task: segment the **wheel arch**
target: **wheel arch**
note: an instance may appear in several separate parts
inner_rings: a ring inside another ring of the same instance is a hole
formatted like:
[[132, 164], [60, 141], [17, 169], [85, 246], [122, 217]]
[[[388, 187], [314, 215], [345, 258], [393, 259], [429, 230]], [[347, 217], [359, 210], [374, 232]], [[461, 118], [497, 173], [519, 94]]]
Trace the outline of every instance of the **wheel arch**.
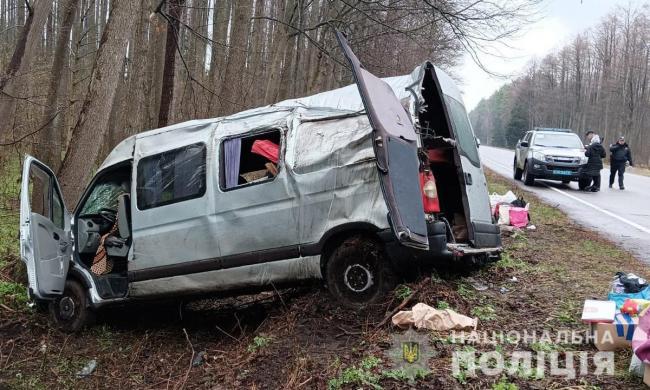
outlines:
[[333, 252], [345, 239], [355, 235], [362, 235], [379, 242], [383, 242], [380, 235], [384, 230], [369, 222], [352, 222], [336, 226], [327, 231], [318, 243], [301, 247], [301, 254], [303, 256], [320, 254], [320, 263], [321, 275], [325, 278], [325, 272], [327, 261]]

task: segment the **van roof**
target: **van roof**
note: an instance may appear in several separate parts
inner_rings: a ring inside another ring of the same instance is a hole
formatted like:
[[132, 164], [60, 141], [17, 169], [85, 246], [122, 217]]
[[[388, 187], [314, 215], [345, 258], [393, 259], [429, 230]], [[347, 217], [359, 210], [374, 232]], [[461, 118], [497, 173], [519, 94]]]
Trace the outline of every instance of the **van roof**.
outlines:
[[[364, 110], [364, 106], [355, 83], [347, 86], [305, 97], [285, 100], [271, 105], [247, 110], [224, 117], [188, 121], [139, 133], [125, 139], [112, 150], [101, 165], [99, 171], [113, 165], [133, 158], [136, 140], [170, 132], [178, 133], [177, 139], [183, 140], [183, 134], [198, 131], [213, 131], [217, 124], [222, 122], [239, 121], [248, 122], [246, 126], [242, 126], [237, 133], [220, 135], [244, 134], [253, 129], [266, 125], [272, 125], [277, 122], [279, 116], [286, 121], [294, 114], [299, 114], [303, 117], [314, 118], [326, 118], [357, 113], [361, 114]], [[383, 78], [391, 87], [400, 100], [414, 98], [407, 88], [420, 81], [423, 77], [424, 67], [431, 63], [425, 62], [408, 75]], [[461, 93], [450, 76], [436, 66], [435, 68], [443, 93], [463, 103]], [[170, 145], [170, 149], [183, 145], [181, 140], [178, 145]]]

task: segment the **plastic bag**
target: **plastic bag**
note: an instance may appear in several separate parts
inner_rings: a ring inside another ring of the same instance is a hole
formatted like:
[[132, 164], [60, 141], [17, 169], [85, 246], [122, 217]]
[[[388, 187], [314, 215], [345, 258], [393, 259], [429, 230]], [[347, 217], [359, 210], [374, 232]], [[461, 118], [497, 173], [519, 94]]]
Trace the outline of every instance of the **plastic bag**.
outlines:
[[529, 219], [528, 214], [528, 210], [523, 207], [509, 207], [509, 221], [512, 226], [520, 228], [527, 227]]
[[509, 204], [517, 199], [516, 195], [511, 191], [508, 191], [505, 195], [500, 195], [496, 193], [492, 193], [490, 196], [490, 203], [493, 208], [498, 204], [501, 203], [507, 203]]

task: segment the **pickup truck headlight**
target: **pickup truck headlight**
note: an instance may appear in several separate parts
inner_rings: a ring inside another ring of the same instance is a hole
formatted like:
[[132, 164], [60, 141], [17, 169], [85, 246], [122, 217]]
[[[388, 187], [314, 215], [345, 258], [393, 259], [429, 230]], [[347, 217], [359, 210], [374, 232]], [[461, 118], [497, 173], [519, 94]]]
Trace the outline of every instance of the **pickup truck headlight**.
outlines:
[[581, 156], [580, 161], [580, 165], [584, 165], [588, 163], [588, 158], [585, 156]]
[[543, 153], [538, 151], [534, 151], [532, 154], [533, 158], [538, 160], [541, 161], [547, 161], [546, 155]]

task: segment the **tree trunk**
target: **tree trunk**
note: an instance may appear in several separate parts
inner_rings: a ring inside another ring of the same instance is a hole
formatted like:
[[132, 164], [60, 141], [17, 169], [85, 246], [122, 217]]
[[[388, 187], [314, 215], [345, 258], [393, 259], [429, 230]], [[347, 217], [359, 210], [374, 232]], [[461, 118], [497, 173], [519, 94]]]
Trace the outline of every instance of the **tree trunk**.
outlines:
[[54, 51], [54, 57], [51, 69], [51, 76], [47, 93], [47, 102], [41, 123], [44, 128], [41, 133], [41, 145], [46, 145], [42, 157], [42, 161], [55, 171], [58, 170], [61, 160], [62, 147], [61, 142], [63, 138], [60, 130], [64, 121], [62, 112], [65, 108], [67, 94], [66, 92], [67, 88], [64, 82], [68, 77], [63, 77], [64, 67], [68, 63], [69, 49], [69, 39], [75, 13], [79, 0], [63, 0], [63, 4], [60, 5], [63, 16], [57, 35], [58, 37]]
[[[14, 118], [14, 113], [16, 105], [16, 100], [14, 96], [23, 95], [22, 81], [22, 77], [33, 65], [33, 61], [41, 42], [46, 22], [52, 8], [52, 1], [43, 1], [38, 3], [34, 8], [28, 8], [28, 13], [24, 27], [6, 73], [0, 80], [0, 118]], [[0, 139], [8, 139], [8, 133], [13, 127], [13, 121], [3, 120], [0, 124]]]
[[222, 101], [220, 114], [225, 115], [231, 114], [242, 108], [241, 100], [243, 76], [246, 60], [246, 51], [250, 28], [250, 18], [252, 14], [252, 0], [241, 0], [233, 3], [233, 28], [230, 43], [229, 54], [222, 85], [221, 92]]
[[175, 73], [175, 66], [179, 35], [179, 30], [181, 13], [185, 0], [171, 0], [169, 3], [169, 18], [171, 19], [168, 23], [166, 36], [165, 55], [163, 71], [162, 88], [160, 102], [158, 121], [158, 127], [164, 127], [168, 125], [173, 98]]
[[72, 132], [72, 139], [60, 171], [62, 189], [69, 204], [75, 204], [94, 170], [93, 166], [108, 128], [111, 109], [111, 103], [114, 99], [124, 60], [127, 44], [135, 27], [135, 23], [140, 14], [141, 3], [127, 0], [112, 0], [108, 21], [103, 31], [98, 51], [95, 60], [87, 93], [83, 101], [81, 111]]

